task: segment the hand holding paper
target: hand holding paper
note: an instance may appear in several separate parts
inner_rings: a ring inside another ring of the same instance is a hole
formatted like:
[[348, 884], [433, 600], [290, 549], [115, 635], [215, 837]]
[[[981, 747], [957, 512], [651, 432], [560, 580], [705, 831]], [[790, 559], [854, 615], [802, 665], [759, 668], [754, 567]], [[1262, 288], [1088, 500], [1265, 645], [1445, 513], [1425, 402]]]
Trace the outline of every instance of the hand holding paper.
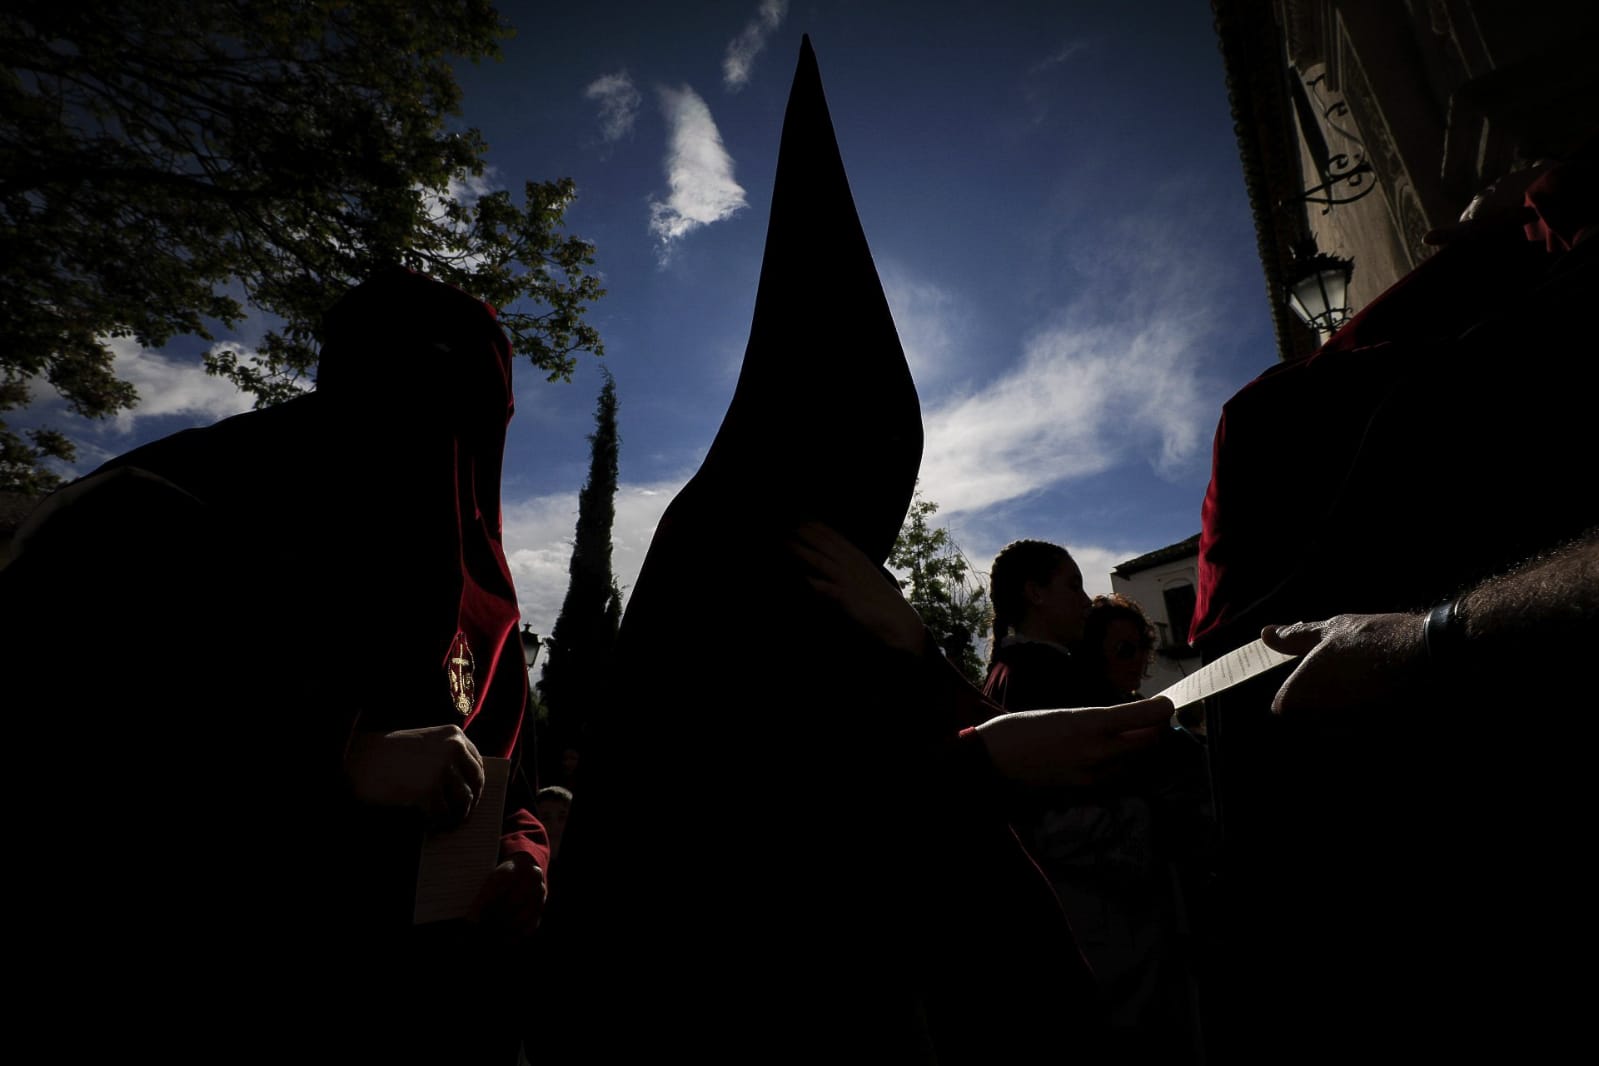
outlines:
[[1174, 711], [1170, 722], [1175, 729], [1184, 726], [1178, 713], [1181, 709], [1251, 678], [1303, 654], [1300, 650], [1292, 652], [1275, 650], [1263, 640], [1256, 640], [1221, 657], [1163, 691], [1160, 695], [1172, 700]]
[[420, 857], [413, 922], [417, 924], [468, 917], [487, 881], [496, 868], [510, 768], [509, 759], [485, 757], [482, 761], [485, 778], [483, 788], [467, 820], [452, 830], [428, 833], [424, 838]]

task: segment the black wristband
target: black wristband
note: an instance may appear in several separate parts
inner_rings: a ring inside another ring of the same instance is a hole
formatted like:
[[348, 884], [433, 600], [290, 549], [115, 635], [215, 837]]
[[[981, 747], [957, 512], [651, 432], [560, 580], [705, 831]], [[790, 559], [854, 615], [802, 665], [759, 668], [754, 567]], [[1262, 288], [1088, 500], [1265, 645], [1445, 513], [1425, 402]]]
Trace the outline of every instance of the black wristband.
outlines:
[[1424, 646], [1429, 663], [1435, 667], [1444, 666], [1458, 658], [1464, 642], [1464, 628], [1460, 621], [1458, 609], [1459, 600], [1455, 599], [1432, 608], [1426, 616], [1423, 631]]

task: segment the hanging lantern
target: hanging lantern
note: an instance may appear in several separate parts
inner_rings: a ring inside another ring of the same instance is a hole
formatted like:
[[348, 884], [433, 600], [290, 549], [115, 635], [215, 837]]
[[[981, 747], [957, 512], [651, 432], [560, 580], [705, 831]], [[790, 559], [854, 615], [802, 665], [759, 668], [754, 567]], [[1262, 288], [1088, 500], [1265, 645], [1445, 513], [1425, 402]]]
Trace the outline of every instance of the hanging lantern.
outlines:
[[1350, 313], [1348, 302], [1348, 288], [1354, 265], [1352, 261], [1323, 253], [1304, 254], [1304, 249], [1295, 258], [1293, 274], [1287, 290], [1287, 301], [1298, 317], [1318, 333], [1324, 341], [1348, 320]]

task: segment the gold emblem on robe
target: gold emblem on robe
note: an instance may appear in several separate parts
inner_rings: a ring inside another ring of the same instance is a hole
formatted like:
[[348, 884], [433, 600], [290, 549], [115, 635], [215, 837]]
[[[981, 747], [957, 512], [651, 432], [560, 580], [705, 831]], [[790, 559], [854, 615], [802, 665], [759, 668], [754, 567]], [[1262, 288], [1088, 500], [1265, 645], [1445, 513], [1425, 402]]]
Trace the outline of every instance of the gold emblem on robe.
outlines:
[[446, 669], [451, 699], [456, 711], [463, 717], [470, 716], [475, 704], [475, 666], [473, 656], [464, 634], [458, 632], [452, 643], [447, 661]]

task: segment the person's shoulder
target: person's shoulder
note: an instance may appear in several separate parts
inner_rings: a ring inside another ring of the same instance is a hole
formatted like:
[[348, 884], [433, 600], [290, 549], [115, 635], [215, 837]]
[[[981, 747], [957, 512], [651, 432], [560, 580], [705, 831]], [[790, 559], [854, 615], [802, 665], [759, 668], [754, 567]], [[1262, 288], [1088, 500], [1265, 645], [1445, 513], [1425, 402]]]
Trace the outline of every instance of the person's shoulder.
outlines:
[[1039, 641], [1014, 641], [1003, 645], [995, 652], [994, 662], [1013, 670], [1020, 669], [1025, 670], [1040, 667], [1058, 669], [1068, 668], [1073, 665], [1074, 659], [1068, 650], [1057, 645]]
[[[216, 602], [207, 598], [228, 583], [220, 562], [233, 547], [230, 538], [218, 534], [208, 509], [176, 485], [139, 468], [117, 467], [80, 479], [43, 501], [18, 531], [11, 559], [0, 572], [0, 627], [6, 652], [38, 660], [38, 675], [24, 682], [41, 698], [64, 699], [70, 692], [83, 706], [104, 695], [107, 679], [137, 667], [142, 654], [154, 661], [184, 646], [183, 662], [192, 662], [196, 634], [214, 636], [226, 630], [204, 622]], [[83, 671], [80, 638], [103, 612], [124, 624], [96, 662], [102, 669]]]
[[986, 695], [1009, 710], [1025, 710], [1049, 707], [1083, 706], [1084, 689], [1080, 665], [1067, 649], [1048, 643], [1033, 641], [1014, 641], [997, 648], [984, 691]]
[[20, 558], [86, 542], [137, 543], [153, 535], [168, 536], [173, 527], [201, 522], [207, 510], [202, 502], [179, 486], [141, 467], [118, 466], [103, 469], [69, 484], [44, 499], [19, 528], [13, 543], [14, 556]]

